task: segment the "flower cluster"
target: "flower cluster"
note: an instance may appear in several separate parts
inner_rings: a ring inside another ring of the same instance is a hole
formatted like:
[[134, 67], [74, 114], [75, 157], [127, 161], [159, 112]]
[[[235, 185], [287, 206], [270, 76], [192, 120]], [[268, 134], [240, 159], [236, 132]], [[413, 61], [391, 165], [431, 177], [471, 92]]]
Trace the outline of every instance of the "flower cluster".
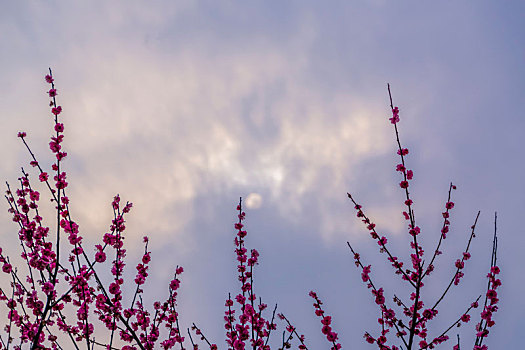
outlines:
[[268, 350], [270, 349], [265, 340], [269, 338], [271, 329], [275, 329], [273, 323], [266, 320], [262, 315], [262, 311], [268, 307], [259, 300], [258, 306], [255, 303], [257, 299], [253, 289], [253, 267], [258, 264], [259, 252], [253, 248], [250, 252], [250, 257], [248, 257], [244, 239], [248, 233], [243, 228], [246, 215], [242, 208], [242, 197], [237, 207], [238, 215], [238, 221], [234, 225], [237, 232], [234, 242], [236, 247], [238, 280], [241, 282], [241, 291], [235, 298], [241, 309], [241, 311], [236, 324], [234, 325], [235, 318], [234, 316], [235, 310], [230, 309], [233, 305], [233, 301], [230, 296], [225, 304], [228, 308], [225, 314], [225, 326], [227, 330], [226, 337], [226, 341], [230, 347], [236, 350], [241, 350], [245, 349], [246, 341], [250, 340], [250, 347], [260, 350]]
[[[354, 203], [354, 207], [357, 212], [357, 216], [366, 226], [369, 231], [371, 237], [376, 240], [380, 247], [380, 253], [387, 253], [388, 257], [388, 260], [395, 269], [395, 274], [401, 275], [404, 280], [410, 280], [410, 279], [406, 271], [402, 269], [404, 264], [403, 262], [399, 261], [398, 257], [392, 255], [386, 245], [387, 243], [387, 238], [383, 236], [381, 238], [375, 229], [376, 225], [367, 217], [362, 209], [362, 206], [356, 202], [350, 193], [347, 193], [348, 198]], [[364, 271], [362, 276], [364, 283], [368, 280], [366, 276], [370, 272], [368, 269], [368, 272]], [[356, 266], [359, 266], [358, 262], [359, 258], [359, 253], [353, 257], [356, 259]]]
[[289, 332], [289, 336], [285, 339], [283, 339], [283, 344], [282, 349], [291, 347], [290, 341], [293, 337], [295, 335], [299, 340], [300, 344], [298, 347], [299, 350], [308, 350], [304, 342], [305, 338], [304, 334], [299, 335], [296, 330], [296, 329], [284, 314], [281, 313], [277, 315], [280, 319], [286, 321], [287, 325], [286, 330], [287, 331]]
[[[399, 297], [394, 294], [394, 302], [402, 309], [402, 313], [407, 319], [406, 323], [396, 317], [395, 311], [386, 307], [383, 288], [376, 288], [370, 276], [371, 270], [371, 265], [364, 265], [359, 254], [347, 243], [354, 257], [356, 266], [361, 269], [361, 278], [371, 290], [376, 304], [380, 307], [381, 317], [377, 320], [381, 327], [381, 333], [378, 337], [374, 337], [367, 331], [364, 336], [366, 341], [371, 344], [376, 343], [380, 349], [399, 349], [396, 345], [388, 346], [386, 335], [390, 328], [396, 328], [396, 335], [402, 342], [405, 348], [410, 349], [417, 343], [420, 349], [432, 349], [449, 339], [447, 332], [454, 326], [469, 322], [470, 318], [469, 311], [478, 305], [477, 300], [446, 330], [436, 337], [428, 339], [427, 323], [438, 315], [437, 308], [442, 301], [452, 285], [458, 285], [460, 280], [464, 275], [463, 270], [466, 262], [471, 256], [469, 249], [480, 213], [476, 216], [466, 248], [459, 259], [455, 263], [456, 271], [443, 293], [431, 307], [425, 307], [422, 296], [423, 279], [434, 271], [434, 263], [437, 256], [441, 254], [440, 248], [443, 240], [445, 240], [450, 227], [450, 212], [455, 205], [451, 198], [451, 192], [457, 188], [451, 182], [448, 193], [448, 198], [445, 204], [445, 210], [442, 214], [443, 224], [437, 245], [429, 262], [425, 266], [423, 247], [417, 242], [422, 230], [416, 223], [414, 211], [414, 204], [410, 196], [409, 187], [414, 175], [412, 170], [407, 169], [405, 157], [410, 153], [407, 148], [402, 147], [399, 136], [398, 125], [400, 120], [398, 107], [393, 106], [389, 85], [388, 87], [390, 98], [392, 115], [389, 119], [394, 126], [398, 148], [397, 153], [400, 157], [400, 162], [394, 168], [403, 175], [399, 187], [404, 191], [404, 204], [406, 209], [402, 213], [405, 220], [408, 224], [408, 234], [410, 238], [410, 246], [413, 251], [410, 255], [412, 265], [412, 269], [403, 269], [403, 264], [390, 250], [387, 246], [387, 238], [376, 233], [376, 226], [365, 214], [360, 204], [348, 193], [348, 197], [352, 202], [357, 213], [357, 217], [365, 224], [372, 238], [376, 240], [381, 249], [380, 253], [387, 253], [389, 261], [396, 270], [396, 274], [401, 275], [402, 279], [408, 283], [413, 290], [410, 296], [411, 303], [407, 304]], [[486, 296], [488, 301], [482, 314], [482, 320], [477, 327], [477, 335], [480, 340], [488, 334], [487, 328], [493, 325], [492, 315], [497, 309], [497, 297], [496, 288], [501, 282], [494, 277], [499, 269], [494, 269], [494, 263], [489, 274], [489, 286]], [[495, 262], [496, 239], [494, 243], [494, 260]], [[481, 345], [481, 341], [477, 340], [476, 346]]]
[[392, 124], [395, 124], [399, 122], [400, 121], [399, 114], [399, 109], [398, 107], [394, 107], [393, 109], [392, 107], [392, 117], [388, 119], [390, 120]]
[[[183, 271], [182, 267], [176, 267], [175, 275], [168, 288], [169, 296], [164, 303], [154, 302], [154, 314], [149, 312], [142, 301], [143, 287], [148, 276], [148, 265], [151, 259], [147, 246], [148, 238], [144, 238], [145, 248], [141, 261], [136, 267], [135, 290], [130, 307], [124, 307], [124, 273], [126, 251], [124, 247], [125, 215], [133, 208], [131, 203], [122, 204], [119, 195], [115, 196], [111, 204], [114, 215], [109, 232], [104, 235], [101, 244], [96, 244], [94, 258], [89, 257], [84, 247], [79, 225], [71, 218], [70, 201], [66, 193], [68, 188], [67, 175], [62, 169], [62, 163], [67, 156], [63, 146], [65, 126], [60, 120], [63, 108], [56, 103], [57, 91], [51, 71], [45, 78], [50, 87], [47, 93], [51, 100], [49, 104], [54, 124], [54, 132], [48, 146], [56, 160], [51, 166], [52, 176], [40, 165], [26, 140], [28, 134], [20, 131], [18, 135], [31, 156], [30, 165], [38, 170], [38, 179], [47, 187], [57, 214], [56, 229], [44, 225], [44, 221], [39, 212], [41, 193], [31, 186], [30, 175], [23, 170], [16, 191], [7, 185], [6, 197], [13, 220], [19, 227], [18, 237], [22, 248], [21, 256], [27, 263], [27, 276], [23, 278], [20, 270], [13, 266], [0, 247], [0, 263], [2, 270], [12, 280], [10, 293], [0, 288], [0, 301], [4, 302], [9, 311], [7, 315], [8, 322], [5, 326], [8, 336], [5, 341], [0, 336], [0, 348], [10, 348], [14, 340], [15, 330], [19, 331], [20, 344], [16, 348], [26, 344], [33, 349], [61, 349], [55, 327], [67, 335], [72, 344], [68, 347], [78, 348], [80, 342], [85, 342], [89, 348], [98, 345], [113, 349], [120, 340], [122, 349], [153, 349], [160, 339], [160, 329], [164, 328], [167, 334], [160, 343], [162, 349], [169, 349], [185, 341], [179, 330], [176, 303], [177, 290], [181, 284], [178, 277]], [[106, 285], [97, 271], [99, 266], [106, 262], [111, 248], [115, 253], [111, 266], [112, 281]], [[109, 332], [107, 343], [94, 339], [95, 320], [93, 314]], [[64, 259], [64, 248], [69, 249]], [[75, 311], [66, 313], [66, 309]]]
[[[398, 335], [403, 335], [407, 333], [399, 328], [397, 322], [396, 314], [394, 310], [386, 306], [386, 300], [384, 296], [384, 289], [382, 288], [377, 289], [374, 284], [370, 276], [371, 270], [371, 265], [366, 266], [362, 264], [359, 253], [355, 252], [351, 245], [348, 243], [349, 247], [352, 251], [356, 266], [362, 268], [362, 273], [361, 275], [363, 282], [367, 283], [367, 287], [371, 289], [371, 292], [375, 299], [375, 302], [379, 307], [381, 311], [381, 317], [377, 319], [381, 327], [381, 335], [375, 338], [368, 332], [365, 332], [364, 336], [366, 341], [371, 344], [377, 343], [380, 348], [389, 349], [385, 344], [387, 340], [386, 336], [390, 329], [395, 327]], [[394, 346], [390, 349], [395, 350], [399, 348]]]
[[500, 273], [500, 269], [496, 264], [497, 256], [496, 258], [497, 248], [497, 238], [495, 234], [493, 244], [494, 246], [492, 254], [491, 267], [487, 276], [488, 280], [487, 290], [485, 294], [485, 298], [484, 307], [481, 313], [481, 320], [476, 326], [476, 340], [474, 350], [481, 350], [486, 349], [486, 345], [482, 345], [483, 340], [488, 336], [489, 332], [488, 328], [494, 326], [495, 322], [493, 319], [493, 315], [498, 309], [497, 305], [499, 301], [497, 289], [502, 284], [500, 279], [496, 277]]
[[322, 333], [326, 336], [326, 338], [329, 342], [333, 344], [330, 350], [336, 350], [341, 349], [341, 344], [336, 342], [338, 339], [338, 334], [332, 329], [331, 324], [331, 316], [325, 315], [325, 313], [321, 306], [324, 303], [320, 300], [315, 292], [311, 291], [309, 294], [315, 301], [313, 305], [315, 309], [315, 315], [321, 318], [321, 324], [323, 325], [321, 329]]

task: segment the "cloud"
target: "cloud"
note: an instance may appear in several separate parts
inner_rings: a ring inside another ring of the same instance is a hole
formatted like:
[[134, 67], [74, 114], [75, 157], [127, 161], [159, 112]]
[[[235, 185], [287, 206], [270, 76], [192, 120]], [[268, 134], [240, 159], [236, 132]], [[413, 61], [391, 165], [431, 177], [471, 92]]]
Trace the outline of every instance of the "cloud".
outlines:
[[[126, 26], [106, 8], [96, 21], [111, 34], [98, 42], [93, 35], [82, 45], [70, 45], [62, 48], [64, 65], [55, 69], [60, 102], [64, 107], [64, 120], [66, 127], [66, 146], [70, 152], [70, 175], [79, 186], [70, 186], [71, 197], [82, 203], [82, 209], [77, 211], [80, 220], [89, 224], [89, 232], [106, 225], [108, 215], [102, 215], [115, 192], [135, 203], [137, 210], [136, 223], [138, 232], [152, 231], [159, 235], [180, 235], [194, 212], [192, 201], [205, 193], [219, 194], [224, 190], [250, 186], [269, 191], [269, 199], [284, 215], [299, 217], [305, 214], [301, 203], [307, 195], [324, 188], [317, 196], [324, 201], [342, 191], [349, 179], [350, 169], [366, 157], [384, 152], [388, 144], [378, 131], [384, 109], [375, 107], [364, 98], [356, 97], [347, 89], [328, 96], [310, 81], [308, 59], [302, 54], [309, 49], [316, 34], [307, 16], [287, 44], [260, 39], [241, 49], [224, 50], [210, 45], [207, 38], [179, 49], [162, 53], [161, 42], [139, 44], [133, 37], [132, 30], [124, 38], [116, 28]], [[138, 24], [145, 28], [151, 23], [146, 15]], [[163, 220], [168, 214], [170, 221]]]
[[[401, 105], [401, 139], [411, 151], [408, 161], [416, 174], [412, 189], [419, 221], [431, 241], [435, 223], [439, 232], [440, 212], [450, 177], [459, 184], [458, 203], [457, 228], [470, 227], [472, 205], [486, 211], [501, 207], [508, 219], [506, 232], [520, 232], [508, 223], [525, 207], [521, 198], [523, 168], [519, 152], [523, 148], [519, 102], [524, 81], [519, 40], [524, 32], [517, 12], [485, 5], [394, 5], [380, 0], [370, 4], [326, 6], [315, 2], [288, 3], [276, 2], [225, 3], [182, 1], [162, 1], [144, 5], [140, 1], [54, 4], [20, 3], [7, 5], [0, 18], [3, 75], [1, 116], [3, 139], [1, 172], [12, 182], [16, 181], [18, 165], [27, 161], [27, 155], [14, 136], [18, 130], [27, 130], [30, 143], [45, 166], [53, 160], [46, 152], [51, 123], [43, 79], [48, 64], [54, 69], [66, 130], [67, 168], [74, 215], [88, 239], [100, 238], [111, 220], [110, 201], [116, 193], [135, 204], [127, 223], [131, 243], [148, 233], [162, 261], [157, 277], [166, 275], [174, 259], [207, 273], [209, 260], [221, 268], [216, 250], [233, 248], [217, 243], [228, 236], [233, 209], [240, 195], [260, 209], [250, 212], [252, 236], [271, 261], [289, 258], [275, 280], [268, 276], [268, 283], [298, 286], [295, 273], [290, 277], [290, 265], [314, 275], [307, 283], [332, 286], [328, 278], [342, 278], [346, 256], [338, 255], [345, 239], [374, 245], [344, 195], [350, 191], [394, 245], [405, 226], [401, 215], [403, 196], [397, 187], [395, 137], [388, 119], [387, 81], [394, 87], [394, 103]], [[519, 256], [519, 237], [512, 236], [501, 244], [510, 252], [501, 258], [510, 265], [512, 255]], [[356, 318], [343, 307], [336, 308], [342, 317]], [[7, 237], [10, 222], [7, 217], [1, 237]], [[202, 282], [202, 294], [215, 287]], [[295, 297], [284, 300], [299, 308]], [[132, 243], [130, 251], [143, 247]]]

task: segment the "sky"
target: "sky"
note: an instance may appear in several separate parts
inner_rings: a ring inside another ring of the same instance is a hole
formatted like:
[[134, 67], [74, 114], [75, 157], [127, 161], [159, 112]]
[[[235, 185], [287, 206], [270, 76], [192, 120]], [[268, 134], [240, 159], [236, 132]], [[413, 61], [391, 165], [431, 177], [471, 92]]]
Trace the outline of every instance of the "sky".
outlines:
[[[395, 133], [389, 120], [388, 82], [400, 114], [400, 140], [410, 151], [406, 161], [415, 174], [410, 188], [424, 248], [430, 253], [437, 242], [449, 182], [456, 184], [451, 230], [436, 265], [436, 271], [423, 290], [425, 303], [435, 302], [455, 271], [454, 262], [464, 249], [477, 211], [482, 211], [463, 281], [447, 295], [437, 319], [429, 325], [431, 336], [440, 334], [486, 287], [494, 225], [494, 212], [498, 211], [498, 263], [501, 269], [500, 308], [486, 345], [494, 349], [518, 349], [522, 344], [525, 285], [522, 258], [525, 240], [522, 218], [525, 211], [524, 121], [522, 109], [525, 101], [525, 3], [518, 1], [361, 1], [134, 1], [12, 2], [4, 4], [0, 16], [0, 60], [3, 78], [0, 87], [0, 177], [13, 184], [31, 159], [15, 134], [23, 129], [41, 164], [52, 164], [47, 144], [53, 128], [43, 76], [52, 67], [63, 111], [71, 212], [88, 244], [98, 244], [111, 223], [111, 201], [115, 193], [135, 205], [126, 222], [129, 274], [142, 253], [142, 236], [149, 235], [152, 258], [145, 300], [165, 299], [168, 284], [176, 265], [185, 267], [178, 301], [183, 329], [195, 322], [211, 340], [224, 349], [223, 313], [226, 295], [238, 292], [233, 239], [238, 197], [246, 198], [247, 246], [261, 252], [254, 283], [255, 294], [290, 318], [311, 349], [328, 349], [308, 293], [312, 289], [320, 296], [345, 349], [372, 349], [363, 339], [365, 330], [377, 335], [379, 311], [354, 264], [346, 242], [350, 242], [372, 268], [371, 275], [390, 301], [394, 293], [407, 298], [411, 290], [399, 280], [357, 217], [345, 193], [350, 192], [389, 240], [391, 250], [408, 261], [410, 252], [398, 172]], [[5, 204], [0, 227], [0, 244], [15, 257], [18, 253], [15, 225], [11, 221]], [[475, 321], [459, 328], [463, 347], [472, 347]], [[276, 332], [271, 343], [278, 344], [280, 335]]]

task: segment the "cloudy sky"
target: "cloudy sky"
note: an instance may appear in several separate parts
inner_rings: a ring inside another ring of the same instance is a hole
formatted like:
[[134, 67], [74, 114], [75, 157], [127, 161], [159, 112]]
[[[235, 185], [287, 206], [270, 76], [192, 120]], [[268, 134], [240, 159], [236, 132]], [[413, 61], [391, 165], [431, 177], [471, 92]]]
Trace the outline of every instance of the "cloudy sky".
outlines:
[[[408, 239], [403, 218], [403, 193], [399, 188], [395, 136], [389, 117], [387, 83], [391, 84], [394, 102], [401, 110], [400, 134], [403, 144], [411, 150], [407, 160], [415, 175], [411, 188], [425, 248], [429, 253], [437, 241], [449, 181], [457, 185], [451, 232], [423, 297], [427, 304], [434, 302], [455, 270], [453, 264], [465, 247], [470, 227], [478, 210], [482, 213], [464, 281], [447, 295], [437, 320], [430, 325], [431, 336], [440, 334], [485, 287], [490, 258], [494, 211], [498, 211], [499, 263], [502, 270], [501, 307], [487, 343], [491, 347], [517, 349], [522, 340], [525, 282], [521, 258], [525, 242], [522, 218], [525, 211], [524, 120], [522, 110], [525, 100], [525, 5], [518, 1], [453, 1], [439, 2], [383, 1], [179, 1], [20, 2], [4, 4], [0, 16], [2, 83], [0, 87], [1, 177], [13, 184], [30, 159], [15, 134], [22, 129], [43, 164], [51, 164], [47, 144], [52, 128], [43, 76], [52, 66], [64, 115], [71, 210], [89, 244], [96, 244], [108, 228], [112, 214], [110, 203], [116, 193], [135, 204], [127, 223], [129, 270], [142, 251], [141, 236], [150, 235], [153, 260], [147, 294], [150, 302], [166, 297], [166, 286], [176, 265], [185, 266], [179, 302], [183, 328], [195, 321], [213, 341], [224, 347], [223, 306], [228, 292], [238, 292], [233, 248], [235, 208], [240, 196], [247, 198], [247, 245], [262, 253], [255, 275], [255, 293], [292, 319], [312, 350], [328, 348], [307, 292], [314, 289], [319, 294], [345, 349], [372, 348], [361, 338], [365, 331], [378, 334], [378, 311], [353, 262], [345, 242], [350, 241], [373, 266], [371, 275], [390, 300], [394, 293], [406, 297], [410, 290], [398, 280], [356, 216], [345, 192], [351, 192], [390, 241], [392, 251], [408, 260]], [[7, 213], [1, 216], [1, 245], [17, 255], [16, 230]], [[474, 321], [460, 329], [463, 346], [472, 346]]]

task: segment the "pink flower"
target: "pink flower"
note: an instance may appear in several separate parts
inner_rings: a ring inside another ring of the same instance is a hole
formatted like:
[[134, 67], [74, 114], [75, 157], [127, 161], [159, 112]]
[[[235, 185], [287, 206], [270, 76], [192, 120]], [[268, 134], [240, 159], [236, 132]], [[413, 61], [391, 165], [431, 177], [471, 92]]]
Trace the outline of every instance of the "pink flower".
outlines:
[[180, 284], [180, 280], [176, 279], [173, 279], [170, 283], [170, 288], [173, 290], [177, 290], [179, 288]]
[[54, 153], [60, 152], [61, 146], [58, 142], [54, 141], [51, 141], [49, 144], [50, 150]]
[[39, 199], [39, 195], [40, 195], [38, 191], [30, 191], [30, 199], [33, 201], [38, 201]]
[[459, 269], [463, 269], [464, 267], [464, 262], [458, 259], [455, 264], [455, 266]]
[[46, 75], [45, 78], [46, 82], [51, 84], [51, 82], [52, 84], [54, 80], [51, 75]]
[[376, 304], [381, 305], [385, 303], [385, 299], [383, 295], [383, 288], [381, 288], [376, 291], [374, 291], [373, 289], [372, 294], [374, 294], [376, 298], [375, 299]]
[[106, 259], [106, 255], [103, 251], [99, 250], [95, 255], [95, 261], [99, 263], [101, 263], [105, 261]]
[[22, 138], [26, 137], [26, 132], [18, 132], [18, 135], [16, 135], [20, 138]]
[[487, 336], [489, 333], [489, 331], [485, 329], [485, 330], [480, 331], [477, 333], [476, 334], [477, 337], [483, 337], [481, 338], [487, 337]]
[[380, 336], [377, 340], [377, 344], [382, 345], [380, 344], [384, 344], [386, 341], [387, 340], [385, 336]]
[[57, 94], [57, 90], [55, 89], [51, 89], [48, 91], [49, 97], [55, 97]]
[[362, 278], [363, 282], [367, 282], [370, 279], [369, 276], [368, 276], [371, 271], [371, 265], [368, 265], [363, 267]]
[[53, 113], [56, 117], [57, 116], [62, 112], [62, 107], [60, 106], [56, 106], [58, 107], [53, 107], [51, 111], [52, 111], [52, 115]]
[[322, 324], [325, 325], [330, 325], [331, 323], [331, 316], [325, 316], [321, 321]]
[[399, 185], [401, 188], [405, 189], [409, 187], [408, 181], [401, 181]]
[[399, 122], [400, 121], [399, 116], [395, 115], [393, 117], [389, 118], [390, 122], [393, 124], [395, 124]]
[[54, 128], [55, 130], [55, 131], [59, 132], [63, 132], [64, 130], [64, 125], [61, 123], [57, 123]]
[[399, 155], [405, 156], [406, 155], [410, 152], [409, 151], [407, 148], [402, 148], [398, 150], [397, 153]]
[[[127, 203], [125, 207], [123, 209], [123, 213], [129, 213], [133, 205], [132, 203]], [[147, 243], [146, 241], [143, 243]]]
[[42, 287], [42, 291], [46, 294], [48, 295], [52, 293], [54, 291], [54, 287], [52, 283], [48, 282], [46, 282]]
[[3, 267], [2, 268], [3, 272], [7, 273], [11, 273], [12, 269], [12, 268], [11, 264], [7, 263], [4, 263]]
[[398, 123], [400, 119], [399, 118], [399, 109], [398, 107], [394, 107], [392, 110], [392, 117], [390, 118], [389, 119], [392, 124], [394, 124]]
[[415, 226], [417, 227], [412, 228], [409, 230], [409, 234], [413, 236], [417, 236], [421, 231], [419, 227], [420, 226]]
[[423, 311], [423, 316], [427, 319], [429, 320], [433, 318], [434, 315], [432, 310], [431, 309], [427, 309]]
[[338, 339], [338, 334], [334, 332], [329, 332], [331, 333], [327, 334], [327, 340], [331, 342], [333, 342]]
[[114, 283], [111, 283], [108, 289], [111, 294], [117, 294], [120, 288], [119, 287], [117, 283], [113, 282]]
[[492, 290], [489, 290], [486, 294], [489, 299], [493, 299], [497, 297], [497, 293], [494, 289], [490, 289]]

